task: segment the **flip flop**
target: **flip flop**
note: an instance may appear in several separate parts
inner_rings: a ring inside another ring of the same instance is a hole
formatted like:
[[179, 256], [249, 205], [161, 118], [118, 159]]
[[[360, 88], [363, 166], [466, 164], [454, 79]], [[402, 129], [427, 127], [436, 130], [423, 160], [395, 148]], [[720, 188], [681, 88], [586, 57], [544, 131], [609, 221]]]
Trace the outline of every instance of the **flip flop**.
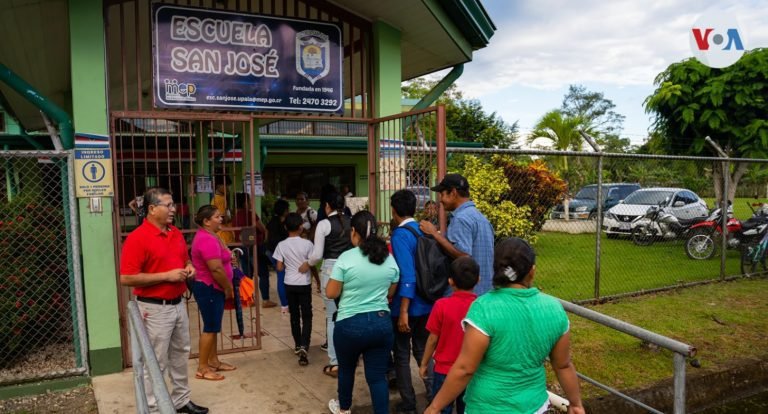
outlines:
[[237, 369], [236, 367], [230, 364], [223, 362], [222, 362], [217, 366], [208, 365], [217, 372], [222, 371], [233, 371]]
[[204, 373], [198, 372], [196, 372], [195, 377], [197, 379], [207, 380], [212, 381], [220, 381], [225, 379], [225, 377], [215, 372], [211, 371], [208, 371]]
[[338, 365], [330, 365], [330, 364], [323, 367], [323, 373], [331, 377], [337, 378], [338, 376]]

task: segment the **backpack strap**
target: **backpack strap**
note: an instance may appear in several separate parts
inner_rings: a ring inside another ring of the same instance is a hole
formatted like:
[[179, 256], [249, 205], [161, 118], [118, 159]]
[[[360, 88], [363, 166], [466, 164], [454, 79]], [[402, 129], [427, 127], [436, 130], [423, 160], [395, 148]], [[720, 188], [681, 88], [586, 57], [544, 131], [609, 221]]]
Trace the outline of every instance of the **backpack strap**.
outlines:
[[398, 226], [396, 229], [402, 228], [406, 229], [411, 232], [416, 239], [417, 239], [422, 236], [414, 229], [410, 226], [406, 224], [407, 225], [402, 226]]

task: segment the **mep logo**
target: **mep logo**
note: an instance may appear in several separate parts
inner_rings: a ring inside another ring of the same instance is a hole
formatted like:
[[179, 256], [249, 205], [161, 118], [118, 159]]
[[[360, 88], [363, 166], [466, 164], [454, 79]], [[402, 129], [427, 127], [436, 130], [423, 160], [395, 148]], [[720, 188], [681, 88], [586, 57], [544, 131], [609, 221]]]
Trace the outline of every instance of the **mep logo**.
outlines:
[[193, 96], [197, 89], [194, 83], [181, 83], [174, 79], [164, 79], [165, 89], [165, 99], [169, 101], [194, 102], [198, 100]]
[[713, 68], [724, 68], [737, 62], [745, 52], [743, 33], [740, 29], [737, 20], [733, 16], [720, 12], [701, 15], [689, 32], [691, 50], [694, 56], [702, 63]]

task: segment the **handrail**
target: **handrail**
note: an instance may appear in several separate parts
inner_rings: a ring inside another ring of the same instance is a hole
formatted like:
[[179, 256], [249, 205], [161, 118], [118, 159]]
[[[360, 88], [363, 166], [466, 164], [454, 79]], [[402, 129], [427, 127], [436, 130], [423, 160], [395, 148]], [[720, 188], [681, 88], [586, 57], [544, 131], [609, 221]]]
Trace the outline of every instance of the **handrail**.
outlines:
[[144, 385], [144, 367], [148, 369], [150, 380], [160, 414], [171, 414], [176, 412], [167, 389], [161, 370], [144, 325], [136, 301], [129, 301], [128, 308], [130, 331], [135, 393], [138, 414], [148, 414], [149, 410], [146, 392]]
[[[685, 381], [686, 357], [693, 357], [697, 351], [695, 347], [617, 319], [566, 301], [558, 299], [566, 311], [594, 322], [616, 330], [674, 352], [673, 362], [674, 366], [674, 375], [673, 379], [674, 391], [673, 414], [685, 414]], [[654, 413], [663, 413], [655, 409], [593, 379], [577, 373], [580, 378], [621, 398]]]
[[12, 71], [6, 66], [0, 63], [0, 80], [56, 122], [58, 127], [64, 149], [70, 149], [74, 148], [74, 128], [72, 119], [65, 111], [49, 99], [42, 95], [31, 85]]

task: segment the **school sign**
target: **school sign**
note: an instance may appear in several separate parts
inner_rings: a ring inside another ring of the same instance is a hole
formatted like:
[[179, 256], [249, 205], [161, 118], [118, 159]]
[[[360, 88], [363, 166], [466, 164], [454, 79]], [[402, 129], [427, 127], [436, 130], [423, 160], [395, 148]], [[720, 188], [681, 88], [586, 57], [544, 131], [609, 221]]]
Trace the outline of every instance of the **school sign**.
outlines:
[[344, 107], [342, 88], [342, 64], [343, 60], [341, 30], [337, 24], [260, 16], [240, 13], [177, 6], [154, 3], [153, 8], [153, 56], [154, 106], [164, 108], [188, 108], [266, 111], [294, 111], [336, 113], [342, 112]]

